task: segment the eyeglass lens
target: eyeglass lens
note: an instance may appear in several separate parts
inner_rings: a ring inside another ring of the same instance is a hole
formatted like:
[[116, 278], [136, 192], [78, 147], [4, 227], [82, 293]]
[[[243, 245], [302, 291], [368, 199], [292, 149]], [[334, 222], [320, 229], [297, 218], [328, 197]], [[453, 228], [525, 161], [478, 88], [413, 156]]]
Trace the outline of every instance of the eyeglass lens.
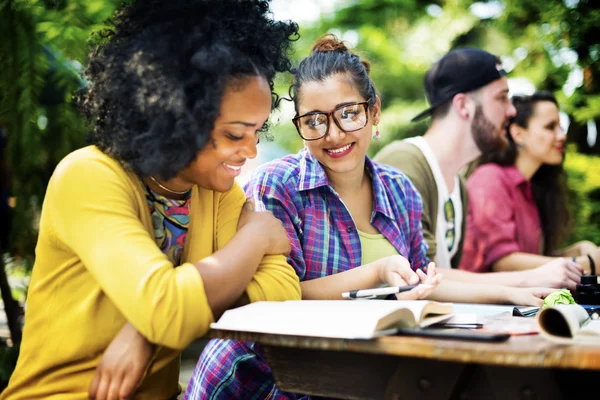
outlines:
[[[368, 120], [366, 111], [366, 107], [362, 104], [348, 104], [340, 107], [334, 110], [332, 114], [337, 126], [343, 131], [350, 132], [362, 129], [366, 124]], [[306, 139], [312, 139], [324, 137], [328, 131], [329, 125], [329, 114], [323, 113], [315, 113], [303, 116], [298, 119], [297, 125], [302, 137]]]

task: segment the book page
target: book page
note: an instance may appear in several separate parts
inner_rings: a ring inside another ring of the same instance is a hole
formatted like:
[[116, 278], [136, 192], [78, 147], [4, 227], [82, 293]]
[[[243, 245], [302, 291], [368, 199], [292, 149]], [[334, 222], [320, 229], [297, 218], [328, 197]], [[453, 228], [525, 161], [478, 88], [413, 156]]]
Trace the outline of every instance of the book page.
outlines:
[[379, 335], [379, 332], [399, 325], [409, 327], [417, 325], [413, 313], [417, 313], [426, 306], [425, 301], [418, 305], [407, 302], [384, 300], [303, 300], [299, 301], [271, 302], [257, 302], [238, 308], [226, 311], [216, 323], [211, 324], [211, 328], [218, 329], [251, 332], [339, 338], [371, 338]]
[[399, 300], [394, 303], [398, 303], [412, 312], [416, 322], [419, 327], [426, 327], [436, 323], [438, 323], [453, 317], [453, 305], [450, 303], [445, 303], [426, 300]]
[[486, 320], [484, 316], [474, 313], [454, 313], [450, 318], [440, 323], [436, 323], [436, 327], [444, 326], [450, 328], [450, 327], [463, 328], [481, 328]]
[[[512, 329], [505, 329], [507, 323], [513, 322], [505, 317], [511, 318], [513, 306], [486, 304], [460, 303], [453, 303], [454, 314], [451, 318], [435, 326], [457, 327], [470, 329], [481, 328], [485, 325], [493, 328], [492, 331], [505, 332], [512, 332]], [[532, 320], [534, 327], [537, 334], [537, 324]], [[501, 320], [496, 320], [500, 318], [504, 318]]]
[[521, 317], [513, 316], [512, 312], [507, 312], [497, 315], [487, 316], [483, 329], [490, 332], [501, 332], [508, 333], [512, 336], [531, 335], [539, 333], [539, 327], [536, 318], [532, 317]]
[[514, 306], [510, 305], [486, 304], [462, 303], [453, 303], [453, 308], [456, 313], [474, 313], [478, 315], [486, 317], [497, 316], [503, 314], [512, 314]]
[[589, 322], [585, 325], [578, 331], [577, 336], [585, 337], [589, 337], [594, 340], [596, 344], [600, 344], [600, 320], [589, 320]]

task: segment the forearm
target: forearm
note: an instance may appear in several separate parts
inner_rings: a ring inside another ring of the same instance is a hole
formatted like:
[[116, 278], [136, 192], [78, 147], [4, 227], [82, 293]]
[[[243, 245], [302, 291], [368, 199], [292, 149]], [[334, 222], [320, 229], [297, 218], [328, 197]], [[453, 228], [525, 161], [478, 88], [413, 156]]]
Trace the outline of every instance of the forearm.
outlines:
[[462, 282], [449, 279], [444, 279], [430, 295], [427, 299], [445, 302], [468, 303], [503, 304], [508, 303], [507, 287], [496, 284], [478, 284]]
[[301, 291], [303, 300], [337, 300], [342, 299], [342, 292], [352, 290], [378, 287], [382, 283], [379, 278], [376, 265], [375, 263], [370, 263], [343, 272], [316, 279], [300, 282]]
[[526, 287], [530, 286], [528, 271], [516, 271], [494, 272], [485, 272], [479, 273], [456, 269], [446, 268], [448, 269], [439, 269], [439, 273], [443, 274], [445, 278], [456, 281], [467, 283], [492, 284], [520, 287]]
[[593, 257], [598, 251], [598, 247], [593, 242], [587, 241], [580, 241], [566, 248], [557, 251], [555, 255], [562, 257], [574, 257], [587, 256], [588, 254]]
[[247, 293], [244, 292], [235, 302], [231, 308], [235, 308], [240, 307], [246, 305], [250, 303], [250, 300], [247, 294]]
[[[538, 267], [556, 259], [556, 257], [541, 256], [535, 254], [516, 252], [501, 258], [493, 264], [492, 268], [495, 272], [512, 271], [521, 271], [530, 270]], [[576, 257], [575, 261], [584, 268], [584, 273], [589, 274], [590, 272], [590, 263], [588, 257], [584, 255]]]
[[492, 266], [492, 270], [495, 272], [516, 271], [529, 270], [540, 266], [555, 259], [554, 257], [550, 257], [527, 253], [516, 252], [507, 255], [497, 260]]
[[240, 304], [244, 301], [242, 297], [247, 286], [266, 252], [266, 244], [261, 240], [261, 236], [257, 235], [250, 229], [244, 227], [234, 235], [226, 245], [210, 256], [199, 261], [194, 264], [202, 278], [208, 303], [216, 320], [227, 308], [235, 304]]
[[577, 243], [563, 249], [557, 251], [555, 255], [557, 256], [564, 257], [577, 257], [583, 255], [579, 243]]

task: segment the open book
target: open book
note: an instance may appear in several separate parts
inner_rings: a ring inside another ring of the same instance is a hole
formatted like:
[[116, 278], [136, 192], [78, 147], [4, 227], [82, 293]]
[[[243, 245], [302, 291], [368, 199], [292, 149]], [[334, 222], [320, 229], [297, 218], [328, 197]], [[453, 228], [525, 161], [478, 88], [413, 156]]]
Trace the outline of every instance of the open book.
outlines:
[[365, 339], [392, 333], [399, 327], [425, 327], [450, 318], [453, 314], [453, 304], [422, 300], [397, 301], [387, 300], [361, 300], [357, 301], [339, 300], [301, 300], [297, 301], [271, 302], [262, 301], [226, 311], [216, 323], [211, 324], [212, 329], [304, 336], [356, 339]]
[[592, 320], [589, 316], [588, 312], [582, 307], [576, 304], [562, 305], [563, 304], [540, 309], [537, 315], [537, 320], [539, 327], [540, 333], [549, 340], [554, 342], [567, 344], [578, 343], [600, 344], [600, 320]]
[[435, 324], [435, 327], [470, 329], [482, 328], [486, 320], [484, 316], [476, 313], [454, 313], [452, 317], [450, 318]]

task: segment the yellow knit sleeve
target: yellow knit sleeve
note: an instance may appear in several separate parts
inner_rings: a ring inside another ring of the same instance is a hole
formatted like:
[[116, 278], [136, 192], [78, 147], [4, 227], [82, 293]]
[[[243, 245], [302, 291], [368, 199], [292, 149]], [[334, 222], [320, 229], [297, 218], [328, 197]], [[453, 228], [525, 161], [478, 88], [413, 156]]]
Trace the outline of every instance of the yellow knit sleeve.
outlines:
[[[246, 292], [251, 302], [266, 300], [270, 301], [301, 300], [299, 279], [294, 270], [287, 262], [286, 257], [282, 255], [265, 255], [262, 260], [256, 272], [247, 287]], [[219, 200], [217, 216], [217, 245], [218, 249], [222, 248], [233, 236], [236, 232], [238, 220], [244, 203], [246, 199], [244, 192], [239, 186], [235, 185], [233, 189], [221, 195]]]
[[98, 157], [67, 157], [57, 168], [48, 186], [45, 208], [51, 212], [50, 224], [57, 242], [76, 254], [102, 290], [111, 300], [119, 311], [151, 342], [176, 349], [183, 349], [194, 339], [206, 333], [213, 318], [208, 304], [200, 275], [192, 264], [185, 264], [175, 269], [159, 248], [140, 220], [140, 211], [135, 190], [121, 167], [111, 159]]

